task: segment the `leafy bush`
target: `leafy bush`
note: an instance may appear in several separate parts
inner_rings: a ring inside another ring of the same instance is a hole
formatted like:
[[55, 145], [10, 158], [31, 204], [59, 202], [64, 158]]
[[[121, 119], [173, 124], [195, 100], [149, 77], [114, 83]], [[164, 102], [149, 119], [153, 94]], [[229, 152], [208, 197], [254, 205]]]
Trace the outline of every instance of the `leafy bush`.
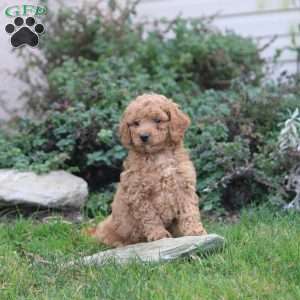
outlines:
[[279, 139], [279, 147], [281, 152], [284, 153], [287, 151], [295, 151], [300, 152], [300, 119], [299, 110], [297, 107], [296, 109], [288, 120], [285, 121], [284, 126], [280, 132]]
[[191, 150], [191, 154], [198, 173], [198, 191], [202, 196], [204, 209], [208, 211], [216, 209], [238, 209], [252, 202], [259, 202], [271, 195], [280, 192], [281, 181], [292, 165], [291, 157], [280, 154], [277, 144], [277, 140], [280, 130], [278, 124], [284, 121], [288, 113], [287, 108], [296, 108], [299, 104], [299, 96], [287, 94], [281, 88], [276, 90], [273, 86], [261, 88], [250, 86], [241, 88], [239, 84], [227, 92], [209, 90], [202, 94], [200, 98], [189, 104], [189, 111], [193, 118], [192, 128], [188, 131], [186, 143]]
[[[44, 58], [22, 51], [23, 58], [27, 63], [24, 70], [18, 75], [29, 85], [23, 96], [27, 99], [29, 109], [42, 113], [50, 104], [62, 101], [83, 102], [88, 105], [105, 105], [109, 102], [118, 103], [129, 99], [143, 91], [152, 90], [172, 96], [184, 93], [192, 94], [200, 89], [214, 88], [221, 89], [229, 88], [232, 80], [236, 79], [257, 84], [262, 76], [262, 62], [255, 44], [249, 39], [243, 38], [232, 33], [222, 33], [213, 28], [208, 20], [188, 21], [179, 18], [169, 22], [165, 21], [156, 21], [150, 24], [138, 22], [135, 18], [135, 4], [129, 4], [121, 8], [113, 1], [109, 1], [111, 4], [108, 10], [102, 10], [96, 7], [86, 5], [82, 8], [70, 10], [63, 7], [57, 15], [49, 17], [48, 26], [49, 30], [45, 36], [41, 48]], [[38, 73], [40, 77], [45, 79], [46, 85], [41, 81], [37, 81], [28, 75], [30, 70]]]
[[85, 207], [85, 212], [87, 216], [91, 217], [101, 214], [99, 215], [105, 216], [111, 213], [111, 204], [116, 188], [116, 184], [106, 185], [105, 189], [100, 190], [96, 192], [90, 193], [89, 198]]
[[[156, 21], [150, 24], [134, 22], [134, 6], [128, 5], [121, 9], [115, 1], [109, 1], [110, 5], [107, 13], [94, 7], [75, 10], [62, 9], [56, 16], [50, 16], [46, 41], [42, 45], [43, 59], [20, 50], [27, 63], [20, 76], [29, 86], [23, 95], [27, 100], [28, 109], [41, 116], [40, 120], [21, 120], [15, 124], [16, 134], [8, 136], [2, 133], [0, 137], [0, 167], [12, 167], [45, 172], [52, 169], [63, 168], [81, 176], [87, 180], [93, 193], [86, 208], [89, 215], [93, 215], [98, 211], [107, 214], [115, 185], [119, 178], [122, 161], [126, 153], [120, 144], [116, 135], [118, 120], [129, 100], [144, 92], [151, 91], [171, 97], [182, 106], [192, 119], [192, 125], [186, 135], [186, 145], [189, 149], [198, 174], [198, 191], [201, 195], [203, 208], [207, 211], [223, 211], [227, 209], [238, 209], [251, 202], [259, 202], [279, 194], [283, 197], [280, 189], [283, 176], [291, 166], [290, 156], [279, 154], [277, 141], [280, 130], [278, 125], [288, 117], [288, 109], [294, 111], [299, 105], [299, 82], [291, 80], [267, 85], [261, 83], [263, 62], [260, 58], [258, 49], [252, 41], [229, 32], [221, 33], [212, 27], [208, 20], [187, 21], [179, 18], [172, 21]], [[30, 73], [36, 71], [46, 82], [32, 80]]]
[[[274, 87], [257, 88], [249, 86], [245, 89], [236, 84], [229, 91], [208, 90], [189, 99], [182, 97], [175, 98], [192, 118], [192, 125], [186, 135], [186, 145], [189, 149], [198, 174], [198, 191], [201, 196], [204, 210], [221, 212], [225, 209], [238, 209], [250, 203], [259, 202], [278, 193], [284, 176], [293, 165], [289, 155], [282, 156], [278, 150], [277, 141], [280, 130], [279, 124], [283, 122], [288, 114], [287, 107], [291, 109], [298, 107], [297, 96], [285, 95], [282, 88], [278, 89], [276, 95]], [[65, 102], [64, 106], [58, 106], [49, 111], [47, 117], [41, 122], [23, 121], [18, 125], [19, 133], [9, 140], [0, 139], [1, 154], [0, 159], [1, 167], [12, 167], [42, 171], [58, 168], [65, 168], [83, 177], [89, 182], [91, 191], [98, 191], [102, 193], [93, 195], [87, 206], [88, 215], [93, 215], [95, 211], [108, 212], [108, 205], [112, 198], [114, 188], [110, 184], [118, 181], [122, 161], [126, 153], [119, 143], [116, 134], [119, 116], [116, 110], [108, 106], [102, 109], [94, 107], [88, 109], [80, 103], [72, 105]], [[252, 106], [260, 107], [260, 114], [253, 113]]]
[[113, 110], [108, 109], [104, 111], [96, 108], [86, 109], [84, 105], [80, 103], [74, 106], [59, 107], [50, 111], [45, 119], [41, 122], [35, 122], [28, 120], [22, 120], [19, 124], [18, 130], [20, 131], [11, 138], [0, 137], [0, 167], [13, 167], [21, 169], [31, 169], [38, 172], [45, 172], [52, 169], [63, 168], [75, 173], [83, 177], [89, 182], [92, 189], [96, 189], [110, 182], [118, 181], [118, 176], [122, 161], [125, 155], [125, 150], [120, 146], [116, 133], [116, 126], [118, 117]]

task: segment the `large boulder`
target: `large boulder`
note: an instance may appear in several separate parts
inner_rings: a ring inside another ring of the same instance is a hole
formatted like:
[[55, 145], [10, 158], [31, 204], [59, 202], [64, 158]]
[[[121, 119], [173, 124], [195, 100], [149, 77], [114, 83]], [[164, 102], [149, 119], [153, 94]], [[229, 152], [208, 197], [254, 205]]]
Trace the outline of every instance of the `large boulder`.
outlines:
[[88, 188], [87, 184], [84, 180], [65, 171], [53, 171], [47, 174], [38, 175], [32, 172], [22, 172], [15, 170], [4, 169], [0, 171], [0, 206], [13, 206], [17, 205], [36, 206], [51, 208], [70, 208], [79, 209], [85, 202], [88, 195]]

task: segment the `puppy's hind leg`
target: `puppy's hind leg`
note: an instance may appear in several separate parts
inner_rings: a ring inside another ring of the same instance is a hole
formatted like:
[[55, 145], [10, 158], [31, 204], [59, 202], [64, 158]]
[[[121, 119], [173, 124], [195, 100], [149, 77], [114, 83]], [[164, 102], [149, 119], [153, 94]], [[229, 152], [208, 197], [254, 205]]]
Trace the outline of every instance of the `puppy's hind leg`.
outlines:
[[115, 247], [119, 247], [125, 245], [125, 244], [121, 237], [116, 231], [115, 224], [113, 223], [112, 216], [110, 215], [103, 221], [97, 225], [97, 227], [89, 231], [89, 235], [93, 237], [99, 242], [109, 246]]

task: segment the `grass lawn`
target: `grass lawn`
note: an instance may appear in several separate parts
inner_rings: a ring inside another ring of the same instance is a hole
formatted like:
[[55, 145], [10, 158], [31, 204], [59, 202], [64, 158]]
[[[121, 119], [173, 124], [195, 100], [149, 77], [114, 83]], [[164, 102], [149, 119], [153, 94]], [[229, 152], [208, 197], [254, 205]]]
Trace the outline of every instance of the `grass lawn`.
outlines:
[[[214, 232], [224, 236], [227, 241], [227, 246], [223, 251], [197, 261], [179, 260], [174, 262], [161, 264], [142, 264], [134, 263], [124, 266], [112, 264], [101, 267], [83, 267], [77, 266], [71, 269], [62, 268], [60, 263], [78, 256], [92, 254], [102, 248], [81, 235], [79, 226], [58, 221], [45, 224], [38, 223], [31, 220], [20, 219], [13, 223], [0, 225], [0, 299], [109, 299], [218, 299], [294, 299], [300, 299], [300, 214], [280, 214], [264, 209], [244, 211], [239, 223], [233, 224], [204, 222], [210, 232]], [[41, 263], [41, 258], [54, 263], [49, 265]]]

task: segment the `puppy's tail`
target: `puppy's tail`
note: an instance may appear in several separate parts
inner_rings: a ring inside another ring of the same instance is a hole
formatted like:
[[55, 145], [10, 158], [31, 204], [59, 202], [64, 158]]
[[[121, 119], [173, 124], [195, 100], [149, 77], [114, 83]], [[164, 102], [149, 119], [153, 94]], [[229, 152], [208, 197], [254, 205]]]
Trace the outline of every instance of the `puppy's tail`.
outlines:
[[92, 237], [96, 237], [95, 236], [97, 230], [97, 227], [90, 227], [85, 229], [84, 229], [83, 233], [88, 236]]
[[109, 225], [112, 223], [111, 216], [109, 216], [101, 222], [95, 227], [90, 227], [85, 230], [84, 233], [89, 236], [96, 239], [100, 242], [103, 240], [110, 230], [109, 230], [111, 226]]
[[117, 233], [113, 224], [112, 217], [113, 216], [109, 216], [95, 227], [89, 228], [87, 229], [85, 233], [89, 236], [95, 239], [99, 242], [105, 244], [109, 246], [115, 247], [122, 246], [123, 242], [121, 238]]

